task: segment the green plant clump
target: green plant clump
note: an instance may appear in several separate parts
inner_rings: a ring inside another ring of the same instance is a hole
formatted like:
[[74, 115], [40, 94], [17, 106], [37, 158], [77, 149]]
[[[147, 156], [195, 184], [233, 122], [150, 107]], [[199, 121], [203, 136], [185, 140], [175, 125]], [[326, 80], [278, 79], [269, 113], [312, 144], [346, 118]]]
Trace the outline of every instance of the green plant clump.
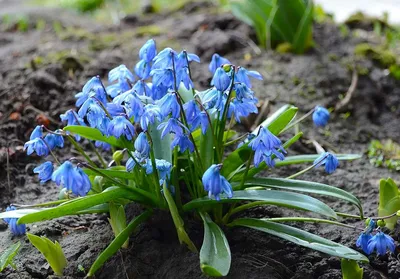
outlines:
[[383, 167], [387, 168], [391, 170], [400, 171], [400, 145], [390, 139], [382, 141], [376, 140], [372, 140], [368, 148], [368, 157], [373, 165], [377, 167]]

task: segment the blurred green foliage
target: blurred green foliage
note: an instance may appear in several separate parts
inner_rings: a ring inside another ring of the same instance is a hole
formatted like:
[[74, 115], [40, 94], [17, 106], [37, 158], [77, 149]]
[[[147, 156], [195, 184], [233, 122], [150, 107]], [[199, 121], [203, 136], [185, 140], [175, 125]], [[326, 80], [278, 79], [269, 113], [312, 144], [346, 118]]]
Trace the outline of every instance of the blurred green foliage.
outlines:
[[381, 141], [377, 140], [372, 140], [368, 148], [368, 156], [370, 163], [377, 167], [383, 167], [387, 168], [391, 170], [400, 171], [400, 145], [396, 143], [390, 139]]
[[[285, 51], [289, 50], [295, 53], [303, 53], [312, 46], [313, 1], [309, 0], [293, 0], [289, 1], [285, 0], [235, 0], [231, 2], [231, 8], [234, 15], [246, 23], [252, 26], [255, 30], [259, 44], [265, 48], [270, 47], [274, 48], [283, 43], [286, 44]], [[289, 49], [287, 44], [290, 44]]]

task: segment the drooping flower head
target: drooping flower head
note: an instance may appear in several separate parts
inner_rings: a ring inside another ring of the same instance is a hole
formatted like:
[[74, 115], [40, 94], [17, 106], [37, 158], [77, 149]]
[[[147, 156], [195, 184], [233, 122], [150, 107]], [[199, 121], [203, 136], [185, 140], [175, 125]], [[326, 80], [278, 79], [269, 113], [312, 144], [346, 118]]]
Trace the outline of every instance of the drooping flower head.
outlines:
[[171, 112], [172, 117], [175, 118], [179, 118], [180, 114], [180, 106], [177, 99], [177, 95], [174, 93], [167, 93], [164, 97], [159, 100], [156, 101], [156, 104], [159, 106], [161, 114], [164, 117], [168, 116]]
[[211, 82], [211, 85], [215, 86], [216, 89], [222, 92], [226, 90], [230, 86], [231, 82], [231, 79], [228, 73], [226, 73], [224, 69], [221, 67], [219, 67], [215, 72], [213, 78]]
[[[23, 235], [26, 233], [26, 225], [24, 224], [19, 225], [17, 224], [18, 218], [6, 218], [2, 219], [9, 225], [10, 230], [12, 234], [16, 236]], [[17, 209], [15, 207], [11, 205], [6, 208], [6, 211], [13, 211]]]
[[[64, 146], [64, 139], [62, 135], [61, 134], [61, 130], [58, 130], [53, 133], [49, 133], [45, 136], [44, 140], [48, 143], [49, 147], [53, 150], [56, 147], [63, 148]], [[58, 133], [56, 134], [54, 133]]]
[[213, 195], [217, 201], [221, 200], [220, 199], [220, 194], [224, 193], [226, 194], [228, 198], [232, 198], [233, 194], [232, 188], [230, 184], [226, 179], [225, 177], [220, 174], [220, 170], [222, 166], [222, 165], [213, 164], [207, 169], [203, 175], [202, 180], [203, 185], [204, 189], [208, 194], [208, 195], [210, 199]]
[[248, 146], [252, 148], [255, 152], [254, 159], [254, 164], [257, 168], [263, 160], [270, 168], [275, 166], [273, 155], [280, 160], [284, 160], [284, 153], [286, 153], [282, 145], [282, 141], [269, 131], [268, 128], [260, 126], [258, 135], [250, 142]]
[[150, 145], [147, 138], [146, 134], [143, 132], [141, 132], [136, 139], [134, 145], [135, 149], [135, 153], [134, 151], [136, 157], [141, 160], [146, 159], [149, 157], [150, 149]]
[[216, 70], [216, 69], [225, 64], [231, 64], [231, 62], [227, 59], [223, 57], [216, 53], [214, 54], [213, 55], [211, 61], [208, 68], [211, 73], [214, 74]]
[[[160, 185], [164, 184], [165, 180], [170, 178], [170, 174], [172, 169], [172, 164], [169, 162], [165, 160], [161, 159], [162, 160], [157, 159], [155, 160], [156, 164], [156, 168], [158, 172], [160, 181], [159, 180]], [[144, 166], [147, 174], [152, 174], [153, 172], [153, 167], [152, 163], [150, 159], [148, 159], [147, 158], [146, 163]]]
[[243, 67], [238, 67], [237, 71], [235, 75], [235, 82], [239, 82], [243, 83], [249, 88], [253, 87], [251, 85], [251, 83], [249, 77], [255, 78], [259, 80], [261, 80], [263, 79], [261, 75], [261, 74], [256, 71], [250, 71], [246, 69]]
[[27, 155], [30, 155], [35, 152], [39, 156], [47, 156], [49, 153], [49, 149], [44, 141], [44, 139], [39, 137], [25, 143], [24, 146], [24, 150], [28, 151], [27, 152]]
[[51, 179], [53, 171], [53, 166], [52, 162], [48, 161], [46, 161], [46, 162], [40, 165], [33, 169], [33, 172], [38, 174], [39, 180], [40, 178], [40, 183], [44, 183]]
[[117, 138], [120, 138], [123, 134], [130, 141], [135, 134], [135, 129], [131, 122], [124, 116], [116, 116], [108, 123], [107, 132], [108, 135], [113, 136]]
[[99, 76], [96, 76], [92, 78], [83, 86], [82, 92], [76, 94], [75, 96], [77, 99], [76, 103], [76, 107], [80, 107], [83, 103], [93, 96], [94, 97], [99, 101], [105, 104], [107, 100], [105, 90]]
[[312, 117], [314, 124], [318, 127], [325, 127], [327, 124], [330, 118], [330, 114], [328, 110], [325, 108], [320, 106], [316, 106], [313, 113]]
[[385, 255], [388, 248], [391, 252], [394, 252], [395, 248], [395, 244], [393, 238], [386, 234], [380, 231], [374, 236], [370, 239], [369, 239], [367, 248], [368, 250], [368, 254], [370, 254], [376, 250], [377, 254], [380, 255]]
[[339, 164], [339, 161], [336, 156], [329, 152], [324, 152], [314, 161], [315, 167], [318, 167], [322, 165], [325, 165], [325, 169], [326, 173], [330, 174], [334, 172], [337, 168]]
[[370, 254], [369, 250], [368, 249], [368, 244], [370, 240], [371, 240], [373, 236], [372, 233], [376, 226], [376, 222], [374, 220], [370, 219], [367, 226], [365, 230], [361, 233], [356, 242], [356, 246], [362, 249], [365, 253]]
[[191, 154], [194, 150], [194, 145], [193, 143], [186, 134], [182, 133], [183, 134], [176, 134], [171, 144], [171, 149], [173, 149], [177, 146], [179, 146], [180, 152], [182, 153], [186, 151], [188, 149]]
[[52, 173], [52, 179], [58, 186], [63, 185], [67, 190], [72, 191], [73, 194], [81, 196], [85, 196], [91, 188], [91, 183], [88, 176], [84, 173], [82, 169], [78, 167], [74, 167], [70, 161], [66, 161], [56, 170]]
[[101, 127], [103, 120], [106, 116], [105, 112], [98, 102], [98, 101], [92, 98], [88, 98], [83, 104], [79, 110], [78, 109], [78, 113], [79, 117], [83, 119], [86, 115], [86, 117], [89, 123], [90, 127], [97, 128]]

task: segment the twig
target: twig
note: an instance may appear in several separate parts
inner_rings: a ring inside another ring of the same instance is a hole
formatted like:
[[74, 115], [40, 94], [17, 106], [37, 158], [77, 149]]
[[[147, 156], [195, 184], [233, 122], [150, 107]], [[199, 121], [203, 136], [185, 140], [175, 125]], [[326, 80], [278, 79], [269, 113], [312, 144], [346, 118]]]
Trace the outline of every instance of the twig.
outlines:
[[335, 111], [339, 111], [349, 103], [357, 86], [358, 82], [358, 74], [356, 69], [353, 69], [352, 78], [351, 84], [343, 99], [337, 103], [335, 107]]
[[9, 142], [7, 142], [6, 158], [7, 168], [7, 177], [8, 189], [8, 193], [11, 193], [11, 185], [10, 174], [10, 170], [9, 153]]

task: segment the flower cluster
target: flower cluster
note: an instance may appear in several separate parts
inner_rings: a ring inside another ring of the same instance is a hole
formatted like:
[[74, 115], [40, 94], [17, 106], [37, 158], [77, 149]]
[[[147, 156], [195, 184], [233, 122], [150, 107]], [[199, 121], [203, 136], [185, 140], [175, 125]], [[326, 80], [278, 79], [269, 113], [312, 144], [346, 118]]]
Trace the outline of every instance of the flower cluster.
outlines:
[[[368, 220], [368, 224], [366, 228], [363, 233], [361, 233], [356, 243], [357, 247], [361, 248], [368, 255], [376, 251], [377, 255], [385, 255], [388, 248], [393, 253], [395, 249], [395, 244], [393, 238], [388, 235], [384, 233], [377, 227], [377, 223], [372, 219]], [[374, 236], [373, 233], [375, 230], [376, 234]]]

